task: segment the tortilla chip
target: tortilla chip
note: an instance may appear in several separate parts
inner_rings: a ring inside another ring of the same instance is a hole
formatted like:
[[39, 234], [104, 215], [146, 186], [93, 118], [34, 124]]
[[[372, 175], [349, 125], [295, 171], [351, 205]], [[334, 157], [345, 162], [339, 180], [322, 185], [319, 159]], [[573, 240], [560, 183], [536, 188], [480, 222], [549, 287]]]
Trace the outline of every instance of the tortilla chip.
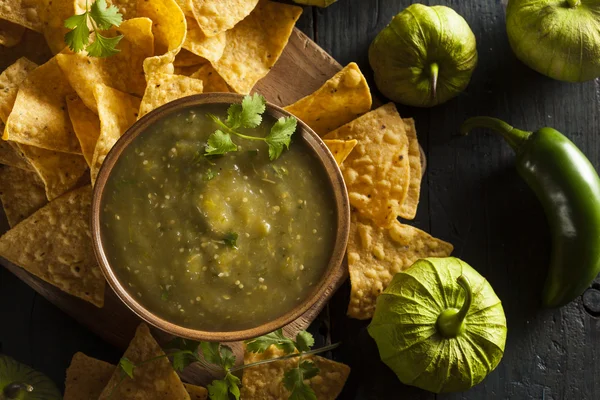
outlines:
[[199, 66], [207, 63], [207, 60], [189, 51], [184, 49], [182, 49], [175, 58], [174, 63], [174, 67], [187, 67], [196, 66], [197, 69]]
[[293, 30], [296, 21], [302, 13], [303, 8], [271, 1], [261, 1], [252, 13], [227, 33], [227, 43], [222, 56], [217, 62], [213, 62], [213, 66], [236, 93], [248, 94], [257, 82], [266, 75], [276, 62], [284, 49]]
[[142, 66], [147, 77], [157, 73], [173, 73], [174, 69], [173, 63], [177, 54], [181, 49], [185, 40], [187, 28], [185, 15], [176, 2], [172, 0], [138, 0], [138, 15], [150, 18], [153, 22], [153, 32], [155, 39], [155, 53], [157, 56], [147, 58]]
[[42, 34], [28, 29], [26, 29], [24, 33], [21, 41], [18, 46], [10, 47], [0, 46], [0, 71], [2, 71], [22, 57], [26, 57], [30, 60], [40, 65], [45, 63], [53, 56]]
[[206, 36], [214, 36], [220, 33], [231, 29], [244, 19], [254, 10], [258, 3], [258, 0], [192, 0], [191, 5], [194, 16], [198, 22], [199, 26]]
[[[163, 357], [142, 365], [138, 365], [133, 371], [134, 379], [126, 378], [120, 383], [122, 379], [120, 369], [115, 371], [108, 384], [104, 389], [98, 400], [110, 399], [131, 400], [190, 400], [190, 397], [186, 391], [184, 386], [167, 358]], [[134, 338], [123, 356], [135, 364], [154, 358], [159, 357], [165, 354], [152, 336], [147, 325], [143, 323], [138, 327]]]
[[66, 96], [74, 92], [58, 65], [55, 57], [48, 62], [32, 71], [23, 82], [19, 88], [14, 106], [7, 120], [3, 138], [9, 140], [42, 148], [68, 153], [81, 154], [81, 149], [68, 116], [66, 104]]
[[41, 32], [42, 28], [42, 23], [38, 11], [38, 5], [37, 1], [31, 0], [4, 0], [0, 2], [0, 18], [35, 31]]
[[[21, 169], [30, 171], [34, 171], [33, 167], [32, 167], [24, 157], [22, 157], [15, 147], [11, 142], [5, 141], [0, 139], [0, 164], [10, 166]], [[3, 123], [0, 123], [0, 130], [3, 130], [4, 126]]]
[[[273, 400], [286, 399], [290, 397], [290, 392], [283, 386], [283, 378], [286, 371], [297, 366], [298, 359], [287, 359], [244, 369], [242, 381], [241, 398], [245, 400]], [[314, 391], [318, 400], [334, 400], [340, 394], [349, 375], [351, 369], [346, 365], [318, 356], [306, 356], [302, 359], [313, 361], [320, 370], [319, 374], [307, 382]], [[244, 356], [244, 363], [247, 364], [284, 355], [283, 351], [272, 346], [263, 353], [258, 354], [246, 352]]]
[[408, 150], [408, 154], [410, 173], [410, 179], [406, 198], [402, 204], [398, 215], [403, 218], [412, 220], [416, 216], [417, 208], [419, 201], [422, 176], [420, 147], [418, 142], [416, 129], [414, 119], [403, 119], [409, 144]]
[[24, 27], [2, 19], [0, 19], [0, 45], [7, 47], [12, 47], [16, 45], [21, 42], [23, 36], [25, 31]]
[[179, 75], [161, 74], [156, 74], [150, 77], [145, 93], [140, 106], [138, 119], [149, 112], [169, 102], [180, 98], [202, 93], [203, 87], [203, 83], [201, 80]]
[[66, 372], [65, 392], [62, 400], [96, 400], [100, 395], [108, 383], [116, 368], [114, 365], [88, 356], [78, 351], [73, 357], [70, 365]]
[[3, 166], [0, 171], [0, 198], [10, 227], [13, 227], [43, 206], [48, 203], [45, 193], [44, 185], [38, 176], [37, 173], [9, 166]]
[[211, 64], [205, 64], [197, 70], [197, 71], [190, 75], [191, 78], [199, 79], [203, 81], [203, 93], [216, 92], [231, 92], [227, 84], [214, 68], [213, 68]]
[[81, 99], [77, 95], [67, 96], [67, 104], [69, 116], [74, 130], [82, 149], [83, 155], [88, 165], [91, 166], [95, 147], [100, 133], [100, 122], [99, 118], [94, 112], [87, 108]]
[[137, 0], [107, 0], [107, 4], [115, 6], [123, 16], [124, 21], [138, 17], [137, 8]]
[[152, 33], [152, 21], [147, 18], [137, 18], [124, 21], [118, 29], [112, 29], [108, 36], [123, 34], [124, 38], [120, 42], [118, 46], [121, 52], [113, 56], [105, 58], [89, 57], [84, 54], [60, 54], [56, 57], [61, 68], [73, 88], [87, 107], [97, 114], [97, 107], [94, 95], [95, 85], [100, 83], [126, 93], [142, 96], [146, 86], [146, 82], [143, 69], [143, 61], [154, 54], [154, 37]]
[[411, 226], [402, 224], [395, 220], [390, 228], [383, 228], [375, 226], [372, 222], [352, 212], [352, 219], [347, 251], [349, 270], [351, 282], [351, 295], [348, 310], [348, 316], [362, 320], [372, 318], [375, 309], [377, 297], [389, 284], [395, 274], [408, 268], [419, 259], [429, 257], [445, 257], [450, 255], [453, 249], [451, 244], [435, 238], [423, 231]]
[[356, 140], [337, 140], [324, 140], [324, 142], [334, 157], [338, 165], [341, 166], [342, 164], [357, 144], [359, 142]]
[[15, 103], [19, 87], [29, 74], [29, 73], [39, 66], [26, 58], [22, 57], [3, 71], [0, 75], [0, 120], [6, 123]]
[[89, 302], [99, 307], [103, 307], [105, 281], [94, 255], [89, 224], [91, 209], [92, 190], [90, 186], [85, 186], [61, 196], [36, 212], [0, 237], [0, 255], [16, 265], [20, 266], [34, 275], [66, 292]]
[[316, 91], [310, 95], [299, 100], [295, 103], [284, 108], [311, 127], [315, 132], [321, 136], [353, 120], [371, 109], [372, 101], [370, 90], [365, 78], [356, 63], [350, 63]]
[[357, 139], [358, 143], [341, 168], [348, 191], [350, 203], [363, 215], [368, 217], [383, 227], [389, 227], [395, 220], [406, 197], [409, 183], [408, 139], [405, 131], [404, 124], [393, 103], [390, 103], [370, 112], [326, 135], [324, 139]]
[[195, 20], [188, 18], [187, 21], [187, 33], [183, 48], [209, 61], [214, 62], [220, 59], [223, 54], [226, 45], [227, 37], [226, 32], [222, 32], [214, 36], [206, 36], [200, 28]]
[[184, 382], [184, 386], [189, 395], [191, 400], [204, 400], [208, 399], [208, 392], [206, 388], [185, 383]]
[[42, 32], [53, 54], [57, 54], [64, 50], [67, 46], [64, 39], [65, 35], [69, 30], [64, 25], [65, 20], [71, 16], [81, 14], [86, 11], [86, 0], [35, 0], [38, 4], [37, 8], [39, 12], [41, 20], [43, 21]]
[[106, 156], [117, 141], [125, 132], [137, 119], [141, 101], [137, 98], [104, 85], [100, 84], [96, 86], [94, 94], [97, 102], [100, 122], [100, 134], [93, 153], [92, 164], [90, 168], [91, 172], [92, 183], [94, 183], [100, 168]]

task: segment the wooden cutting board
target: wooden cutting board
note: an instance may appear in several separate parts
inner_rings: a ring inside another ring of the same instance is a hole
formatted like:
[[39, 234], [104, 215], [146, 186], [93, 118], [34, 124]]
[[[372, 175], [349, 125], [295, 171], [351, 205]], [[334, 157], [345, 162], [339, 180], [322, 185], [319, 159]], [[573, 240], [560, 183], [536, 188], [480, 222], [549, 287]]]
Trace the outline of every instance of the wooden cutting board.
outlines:
[[[280, 59], [267, 76], [257, 84], [255, 90], [265, 96], [268, 101], [278, 105], [285, 106], [313, 92], [343, 67], [299, 30], [295, 29]], [[133, 336], [136, 328], [141, 321], [133, 312], [122, 303], [107, 284], [105, 306], [101, 309], [67, 294], [35, 277], [18, 267], [0, 258], [1, 264], [44, 297], [85, 326], [113, 345], [125, 349]], [[343, 268], [336, 280], [336, 284], [329, 288], [326, 296], [320, 299], [317, 304], [304, 315], [284, 328], [285, 332], [290, 336], [307, 327], [316, 317], [330, 297], [346, 278], [348, 268]], [[186, 369], [184, 379], [191, 383], [204, 384], [210, 377], [205, 370], [198, 366]], [[163, 343], [170, 339], [169, 335], [155, 329], [153, 333], [158, 340]], [[238, 355], [237, 360], [243, 360], [241, 344], [233, 342], [232, 346]], [[1, 225], [0, 234], [9, 228]]]

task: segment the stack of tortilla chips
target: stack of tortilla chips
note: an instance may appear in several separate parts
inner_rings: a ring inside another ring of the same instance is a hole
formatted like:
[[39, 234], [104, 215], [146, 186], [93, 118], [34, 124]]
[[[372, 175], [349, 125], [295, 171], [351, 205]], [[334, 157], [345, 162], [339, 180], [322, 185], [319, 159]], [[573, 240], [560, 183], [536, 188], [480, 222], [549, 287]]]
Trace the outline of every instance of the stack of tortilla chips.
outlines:
[[64, 400], [90, 400], [107, 399], [132, 400], [142, 399], [147, 400], [204, 400], [208, 398], [208, 391], [202, 387], [182, 383], [169, 361], [166, 357], [160, 358], [165, 354], [152, 336], [146, 324], [141, 324], [124, 355], [130, 361], [134, 364], [138, 364], [133, 371], [133, 379], [127, 377], [121, 369], [109, 363], [89, 357], [82, 353], [75, 354], [67, 371], [66, 378]]
[[454, 246], [411, 226], [400, 223], [397, 218], [414, 219], [419, 201], [422, 172], [420, 151], [414, 120], [402, 119], [392, 102], [371, 111], [371, 98], [368, 86], [356, 64], [350, 64], [332, 78], [313, 94], [285, 108], [305, 122], [321, 135], [340, 164], [347, 188], [352, 211], [350, 235], [347, 252], [352, 289], [348, 315], [360, 319], [372, 318], [378, 296], [389, 284], [394, 274], [407, 268], [420, 258], [449, 256]]
[[178, 98], [205, 92], [228, 92], [249, 93], [256, 83], [268, 73], [280, 56], [302, 11], [299, 7], [266, 0], [108, 0], [123, 16], [123, 23], [102, 34], [106, 36], [122, 35], [117, 54], [106, 58], [89, 57], [85, 52], [73, 53], [64, 43], [64, 21], [71, 16], [84, 12], [87, 2], [79, 0], [29, 1], [25, 0], [4, 0], [0, 7], [0, 76], [0, 162], [0, 198], [12, 230], [0, 238], [0, 255], [64, 291], [102, 307], [105, 283], [93, 255], [88, 225], [92, 185], [107, 154], [124, 132], [138, 119], [159, 106]]

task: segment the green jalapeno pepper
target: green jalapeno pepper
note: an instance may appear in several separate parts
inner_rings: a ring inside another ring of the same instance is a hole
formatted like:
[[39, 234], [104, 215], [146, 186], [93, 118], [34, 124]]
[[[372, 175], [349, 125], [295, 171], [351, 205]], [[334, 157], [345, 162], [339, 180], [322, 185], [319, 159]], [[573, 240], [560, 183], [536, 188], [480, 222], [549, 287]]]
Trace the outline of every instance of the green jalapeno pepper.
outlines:
[[600, 271], [600, 179], [594, 167], [573, 142], [556, 130], [546, 127], [534, 132], [530, 132], [519, 130], [500, 120], [489, 117], [473, 117], [464, 122], [461, 128], [461, 133], [466, 134], [474, 128], [488, 128], [500, 134], [516, 152], [516, 167], [521, 176], [535, 193], [543, 207], [551, 230], [552, 240], [552, 249], [551, 260], [542, 296], [542, 303], [548, 307], [557, 307], [567, 304], [580, 295], [592, 282]]

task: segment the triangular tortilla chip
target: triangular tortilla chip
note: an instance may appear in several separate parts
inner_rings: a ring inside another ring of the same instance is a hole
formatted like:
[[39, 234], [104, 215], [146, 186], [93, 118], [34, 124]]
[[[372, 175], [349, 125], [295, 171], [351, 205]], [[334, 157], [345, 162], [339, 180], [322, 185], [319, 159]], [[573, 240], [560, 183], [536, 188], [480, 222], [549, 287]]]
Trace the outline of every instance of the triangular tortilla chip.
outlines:
[[143, 70], [143, 61], [154, 54], [154, 37], [152, 33], [152, 21], [147, 18], [135, 18], [124, 22], [117, 28], [113, 28], [107, 36], [124, 35], [118, 46], [121, 52], [113, 56], [104, 58], [92, 57], [80, 53], [74, 54], [60, 54], [56, 57], [61, 68], [73, 88], [88, 108], [97, 114], [97, 109], [94, 93], [95, 85], [100, 83], [126, 93], [142, 96], [146, 86], [146, 82]]
[[[241, 398], [245, 400], [271, 400], [286, 399], [290, 398], [290, 392], [284, 387], [283, 378], [286, 371], [298, 366], [298, 359], [287, 359], [244, 369], [242, 381]], [[302, 360], [311, 360], [320, 370], [318, 375], [307, 381], [315, 393], [318, 400], [334, 400], [341, 392], [350, 373], [350, 366], [318, 356], [305, 356]], [[245, 352], [244, 359], [245, 364], [283, 356], [283, 351], [271, 345], [264, 353], [255, 353]]]
[[451, 244], [435, 238], [423, 231], [411, 226], [402, 224], [395, 219], [390, 228], [383, 228], [376, 226], [369, 220], [361, 217], [353, 212], [347, 251], [349, 270], [351, 282], [351, 295], [348, 310], [348, 316], [362, 320], [372, 318], [375, 309], [377, 297], [389, 284], [395, 274], [406, 269], [419, 259], [429, 257], [445, 257], [450, 255], [453, 249]]
[[7, 47], [12, 47], [20, 43], [25, 32], [25, 28], [23, 26], [1, 19], [0, 20], [0, 45]]
[[323, 140], [326, 145], [331, 152], [339, 166], [343, 165], [342, 164], [352, 151], [356, 145], [357, 145], [358, 141], [353, 139], [351, 140], [342, 140], [335, 139], [331, 140]]
[[311, 127], [315, 132], [321, 136], [353, 120], [371, 109], [372, 101], [370, 90], [365, 78], [356, 63], [350, 63], [313, 93], [284, 108]]
[[416, 216], [417, 208], [419, 201], [422, 176], [420, 147], [418, 142], [416, 129], [414, 119], [404, 119], [406, 133], [409, 141], [408, 153], [410, 173], [410, 180], [406, 198], [402, 204], [398, 215], [403, 218], [412, 220]]
[[200, 28], [194, 19], [188, 18], [187, 21], [187, 33], [183, 48], [186, 49], [196, 55], [212, 62], [219, 60], [223, 54], [225, 48], [227, 37], [226, 32], [222, 32], [214, 36], [207, 37]]
[[203, 82], [201, 80], [179, 75], [163, 74], [155, 74], [150, 77], [143, 99], [142, 99], [138, 118], [140, 118], [149, 112], [171, 101], [184, 97], [202, 93], [203, 89]]
[[0, 255], [15, 264], [20, 266], [34, 275], [68, 293], [83, 299], [99, 307], [103, 307], [104, 299], [105, 280], [96, 262], [92, 245], [89, 222], [91, 210], [92, 189], [89, 185], [65, 194], [42, 208], [0, 237]]
[[35, 31], [41, 32], [42, 28], [42, 22], [38, 13], [38, 4], [36, 1], [26, 0], [2, 0], [0, 3], [0, 18], [14, 23]]
[[10, 227], [13, 227], [43, 206], [48, 203], [43, 182], [38, 177], [37, 173], [9, 166], [3, 166], [0, 170], [0, 198]]
[[368, 113], [326, 135], [323, 139], [357, 139], [358, 143], [341, 168], [348, 191], [350, 203], [362, 214], [372, 219], [379, 225], [385, 227], [391, 225], [398, 215], [407, 193], [409, 181], [408, 141], [403, 122], [393, 103], [388, 104]]
[[257, 5], [259, 0], [191, 0], [191, 7], [194, 15], [200, 27], [206, 36], [214, 36], [231, 29], [248, 16]]
[[9, 140], [42, 148], [69, 153], [81, 154], [81, 150], [68, 116], [66, 104], [66, 96], [74, 92], [58, 65], [55, 57], [48, 62], [32, 71], [21, 85], [18, 92], [14, 106], [7, 120], [3, 138]]
[[158, 358], [165, 354], [152, 336], [147, 325], [142, 323], [137, 329], [136, 334], [123, 356], [136, 364], [155, 358], [157, 359], [138, 366], [133, 371], [133, 379], [127, 377], [121, 383], [122, 377], [120, 369], [116, 370], [108, 384], [100, 396], [98, 400], [112, 399], [127, 400], [190, 400], [190, 397], [181, 381], [166, 357]]
[[75, 95], [67, 96], [67, 104], [69, 116], [74, 130], [82, 149], [83, 155], [88, 165], [91, 166], [95, 147], [100, 133], [100, 121], [98, 115], [85, 106], [82, 99]]
[[207, 63], [209, 61], [185, 49], [182, 49], [175, 58], [174, 65], [176, 67], [187, 67], [196, 66], [197, 69], [202, 65]]
[[190, 75], [191, 78], [199, 79], [203, 81], [203, 93], [216, 92], [231, 92], [227, 84], [210, 63], [202, 66], [195, 72]]
[[[23, 156], [19, 153], [14, 144], [10, 142], [0, 139], [0, 164], [6, 165], [30, 171], [34, 171], [34, 169]], [[3, 131], [4, 127], [4, 124], [0, 122], [0, 131]]]
[[234, 28], [227, 32], [227, 43], [222, 56], [218, 61], [213, 62], [213, 66], [235, 92], [248, 95], [257, 82], [267, 74], [279, 58], [288, 41], [297, 20], [302, 13], [302, 8], [286, 4], [270, 1], [261, 1], [250, 15], [238, 24]]
[[88, 356], [78, 351], [73, 357], [70, 365], [66, 372], [65, 391], [63, 400], [97, 400], [101, 393], [108, 383], [116, 368], [114, 365]]
[[189, 395], [191, 400], [204, 400], [208, 399], [208, 392], [206, 388], [185, 383], [184, 384], [185, 388]]
[[43, 22], [42, 27], [42, 32], [53, 54], [57, 54], [64, 50], [67, 46], [64, 37], [70, 31], [63, 25], [66, 19], [74, 15], [79, 15], [86, 11], [86, 0], [36, 0], [37, 4], [37, 8], [40, 18]]
[[137, 119], [140, 105], [140, 99], [101, 84], [96, 86], [94, 93], [97, 103], [101, 129], [99, 137], [95, 147], [91, 167], [90, 166], [92, 183], [94, 183], [100, 168], [105, 158], [116, 142]]
[[27, 77], [31, 71], [32, 71], [39, 66], [26, 58], [22, 57], [3, 71], [0, 75], [0, 120], [5, 123], [6, 123], [16, 100], [19, 87]]

